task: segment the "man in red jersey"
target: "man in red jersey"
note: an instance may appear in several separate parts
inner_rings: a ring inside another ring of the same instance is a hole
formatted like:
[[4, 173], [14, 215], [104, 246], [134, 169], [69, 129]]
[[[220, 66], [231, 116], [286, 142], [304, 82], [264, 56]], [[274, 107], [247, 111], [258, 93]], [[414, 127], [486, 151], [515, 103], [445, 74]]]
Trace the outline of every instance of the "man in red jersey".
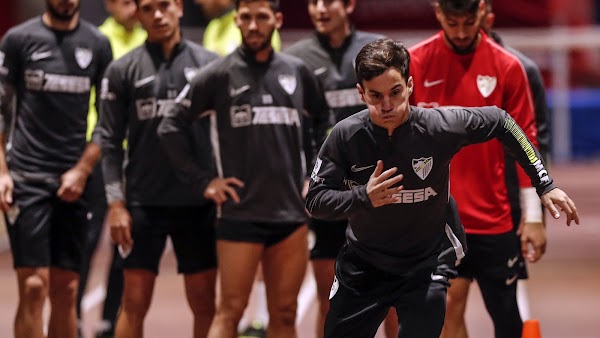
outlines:
[[[458, 203], [460, 215], [466, 231], [469, 253], [458, 269], [458, 278], [454, 279], [448, 293], [446, 317], [442, 337], [468, 337], [463, 319], [470, 282], [475, 278], [481, 289], [485, 303], [494, 323], [496, 337], [521, 337], [522, 323], [517, 304], [516, 289], [519, 249], [524, 250], [529, 261], [538, 261], [545, 249], [545, 233], [539, 201], [522, 170], [518, 169], [520, 192], [524, 212], [521, 229], [522, 249], [515, 240], [512, 230], [511, 212], [504, 175], [504, 150], [498, 141], [493, 141], [464, 148], [452, 159], [450, 181], [452, 194]], [[498, 45], [479, 28], [486, 12], [484, 0], [435, 0], [434, 7], [436, 17], [443, 28], [440, 32], [410, 49], [412, 61], [411, 73], [414, 79], [413, 104], [422, 107], [472, 106], [497, 106], [509, 112], [537, 147], [537, 134], [532, 100], [526, 73], [518, 59]]]

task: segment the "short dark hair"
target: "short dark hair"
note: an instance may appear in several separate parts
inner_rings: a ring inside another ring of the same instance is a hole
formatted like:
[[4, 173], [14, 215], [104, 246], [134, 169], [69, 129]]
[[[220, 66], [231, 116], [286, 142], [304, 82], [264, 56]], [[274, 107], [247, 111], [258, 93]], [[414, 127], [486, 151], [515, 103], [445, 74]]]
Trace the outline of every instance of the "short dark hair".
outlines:
[[400, 42], [388, 38], [384, 38], [372, 42], [364, 46], [358, 54], [355, 61], [355, 70], [358, 82], [362, 86], [363, 81], [368, 81], [382, 74], [388, 69], [392, 67], [398, 69], [407, 82], [409, 77], [410, 56], [405, 46]]
[[274, 13], [275, 12], [279, 12], [280, 10], [280, 1], [278, 0], [235, 0], [235, 6], [236, 10], [239, 9], [241, 3], [248, 3], [262, 1], [267, 1]]
[[437, 3], [442, 11], [447, 14], [460, 15], [472, 14], [476, 14], [479, 6], [480, 0], [436, 0]]

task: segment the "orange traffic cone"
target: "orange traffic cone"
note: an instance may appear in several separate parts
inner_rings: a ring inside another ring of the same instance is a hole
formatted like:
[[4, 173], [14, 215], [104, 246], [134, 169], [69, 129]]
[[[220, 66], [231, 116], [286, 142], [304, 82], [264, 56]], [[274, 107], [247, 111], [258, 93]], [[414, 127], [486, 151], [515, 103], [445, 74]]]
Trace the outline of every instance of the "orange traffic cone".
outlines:
[[526, 320], [523, 325], [522, 336], [522, 338], [541, 338], [541, 334], [540, 325], [538, 320]]

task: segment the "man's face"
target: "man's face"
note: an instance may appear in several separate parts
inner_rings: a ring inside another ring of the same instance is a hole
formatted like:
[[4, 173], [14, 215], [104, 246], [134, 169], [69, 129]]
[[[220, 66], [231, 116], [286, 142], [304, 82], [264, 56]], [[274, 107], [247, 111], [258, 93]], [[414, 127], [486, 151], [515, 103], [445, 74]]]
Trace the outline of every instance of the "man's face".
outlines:
[[148, 40], [154, 42], [162, 42], [174, 38], [179, 32], [179, 20], [183, 14], [182, 5], [181, 0], [139, 0], [137, 11], [137, 16], [141, 24], [148, 34]]
[[485, 12], [485, 8], [482, 1], [476, 13], [472, 14], [458, 15], [448, 13], [444, 13], [436, 4], [435, 11], [436, 17], [442, 28], [447, 40], [453, 48], [455, 52], [463, 54], [471, 51], [475, 48], [478, 37], [478, 35]]
[[409, 97], [413, 89], [413, 80], [410, 76], [407, 82], [397, 68], [392, 67], [388, 69], [380, 75], [368, 81], [364, 80], [361, 84], [356, 84], [362, 101], [367, 105], [372, 122], [376, 125], [386, 129], [391, 132], [405, 122], [409, 113]]
[[280, 29], [283, 18], [280, 12], [275, 13], [271, 8], [268, 1], [253, 1], [251, 2], [242, 2], [237, 10], [236, 19], [236, 24], [240, 30], [242, 35], [242, 43], [246, 48], [255, 53], [270, 48], [272, 35], [275, 29]]
[[46, 5], [48, 13], [55, 19], [62, 21], [70, 21], [79, 10], [80, 2], [79, 0], [46, 0]]
[[329, 35], [340, 30], [344, 30], [349, 21], [348, 16], [354, 11], [355, 0], [350, 0], [346, 6], [343, 0], [308, 0], [308, 13], [315, 28], [320, 34]]
[[118, 23], [128, 29], [132, 29], [138, 21], [136, 15], [136, 5], [134, 0], [107, 0], [107, 8], [111, 15], [116, 21]]

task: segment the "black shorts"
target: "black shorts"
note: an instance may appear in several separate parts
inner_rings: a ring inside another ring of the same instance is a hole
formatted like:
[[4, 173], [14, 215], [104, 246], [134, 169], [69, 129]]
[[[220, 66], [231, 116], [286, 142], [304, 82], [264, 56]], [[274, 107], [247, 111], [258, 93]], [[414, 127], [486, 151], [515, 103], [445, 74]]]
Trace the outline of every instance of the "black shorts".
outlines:
[[467, 234], [467, 243], [469, 250], [466, 256], [457, 268], [459, 278], [460, 277], [471, 279], [482, 279], [493, 280], [502, 283], [510, 282], [514, 278], [518, 278], [519, 272], [519, 261], [520, 248], [513, 232], [510, 231], [502, 234], [491, 235]]
[[516, 244], [519, 249], [519, 255], [517, 263], [518, 267], [518, 279], [523, 280], [527, 280], [529, 276], [526, 261], [522, 253], [522, 250], [520, 250], [521, 246], [521, 240], [519, 235], [517, 235], [517, 232], [519, 224], [516, 224], [513, 228], [511, 232], [513, 233], [514, 239], [516, 242]]
[[131, 252], [124, 261], [124, 269], [140, 269], [149, 270], [157, 274], [160, 261], [166, 244], [167, 234], [171, 238], [178, 263], [178, 272], [185, 274], [195, 273], [216, 268], [217, 263], [216, 252], [216, 244], [214, 228], [215, 216], [215, 208], [213, 204], [208, 204], [203, 206], [166, 207], [132, 206], [128, 207], [132, 218], [132, 231], [133, 247]]
[[88, 223], [87, 218], [88, 211], [83, 198], [73, 202], [65, 202], [55, 196], [60, 184], [58, 178], [54, 179], [26, 180], [21, 176], [12, 174], [14, 182], [13, 201], [13, 211], [18, 210], [18, 212], [4, 214], [10, 239], [14, 268], [46, 267], [56, 267], [79, 273], [85, 235]]
[[520, 246], [515, 239], [515, 233], [510, 231], [505, 233], [496, 235], [481, 235], [467, 234], [467, 242], [470, 249], [462, 262], [457, 268], [460, 277], [477, 280], [485, 304], [494, 324], [496, 337], [517, 338], [521, 336], [522, 322], [517, 302], [517, 282], [520, 270], [519, 263]]
[[337, 256], [340, 250], [346, 242], [346, 234], [345, 234], [348, 223], [346, 220], [340, 221], [327, 221], [311, 218], [310, 221], [309, 227], [314, 236], [314, 245], [310, 250], [310, 259], [327, 259], [334, 260]]
[[328, 338], [347, 337], [374, 337], [379, 326], [386, 316], [391, 306], [395, 307], [398, 314], [400, 326], [400, 333], [398, 337], [419, 337], [428, 338], [439, 337], [444, 320], [447, 288], [449, 284], [445, 268], [441, 267], [424, 268], [403, 276], [394, 275], [377, 269], [359, 257], [349, 247], [343, 246], [336, 262], [335, 277], [330, 293], [330, 308], [325, 321], [324, 336]]
[[296, 222], [289, 223], [281, 222], [252, 222], [224, 219], [218, 219], [216, 230], [217, 239], [222, 240], [257, 243], [262, 244], [267, 248], [284, 240], [304, 224]]

